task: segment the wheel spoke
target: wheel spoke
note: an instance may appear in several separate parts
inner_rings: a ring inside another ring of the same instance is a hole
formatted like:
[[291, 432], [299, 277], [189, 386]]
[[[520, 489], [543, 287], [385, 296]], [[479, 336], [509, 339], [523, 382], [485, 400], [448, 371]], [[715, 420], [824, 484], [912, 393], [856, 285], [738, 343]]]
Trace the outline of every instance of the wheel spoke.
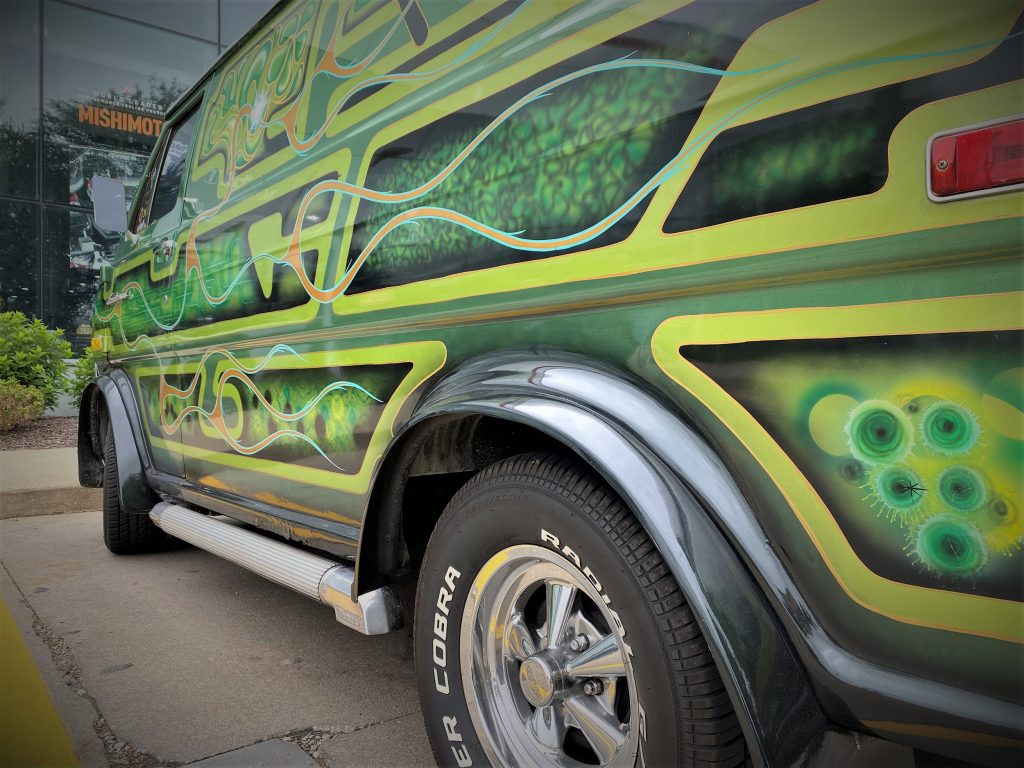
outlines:
[[619, 722], [592, 697], [578, 695], [568, 697], [564, 702], [565, 709], [573, 717], [603, 765], [609, 763], [626, 740], [626, 734], [619, 730]]
[[536, 644], [530, 630], [527, 626], [521, 614], [516, 614], [507, 625], [505, 636], [505, 645], [506, 651], [519, 661], [523, 661], [536, 652]]
[[570, 621], [573, 605], [577, 591], [575, 587], [565, 583], [549, 580], [546, 584], [547, 649], [552, 650], [558, 647], [564, 638]]
[[597, 698], [601, 701], [602, 705], [611, 713], [615, 712], [618, 681], [614, 678], [610, 678], [605, 681], [604, 690]]
[[616, 639], [613, 634], [608, 634], [574, 659], [565, 665], [564, 672], [569, 678], [592, 677], [618, 677], [626, 674], [623, 654]]
[[549, 753], [556, 754], [561, 752], [565, 736], [565, 728], [564, 721], [554, 706], [536, 708], [527, 721], [527, 727], [537, 742]]

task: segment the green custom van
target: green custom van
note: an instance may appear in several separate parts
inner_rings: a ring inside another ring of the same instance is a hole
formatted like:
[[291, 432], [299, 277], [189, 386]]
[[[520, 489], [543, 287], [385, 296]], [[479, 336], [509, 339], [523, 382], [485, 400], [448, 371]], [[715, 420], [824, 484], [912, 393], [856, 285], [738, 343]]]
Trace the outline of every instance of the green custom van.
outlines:
[[332, 607], [340, 623], [371, 635], [411, 626], [423, 716], [437, 762], [446, 766], [802, 766], [1017, 764], [1024, 758], [1024, 363], [1022, 359], [1024, 198], [1024, 25], [1020, 0], [610, 0], [291, 0], [279, 3], [173, 106], [127, 217], [117, 181], [93, 179], [98, 222], [123, 234], [96, 301], [93, 347], [105, 362], [82, 402], [79, 448], [81, 483], [104, 488], [103, 538], [115, 554], [157, 550], [183, 539]]

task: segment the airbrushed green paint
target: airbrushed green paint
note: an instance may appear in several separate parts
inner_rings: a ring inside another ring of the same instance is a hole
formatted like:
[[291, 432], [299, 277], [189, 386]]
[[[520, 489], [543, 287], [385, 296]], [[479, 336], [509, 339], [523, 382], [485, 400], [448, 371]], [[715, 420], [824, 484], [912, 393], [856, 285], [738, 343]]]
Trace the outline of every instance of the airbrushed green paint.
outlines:
[[988, 560], [988, 551], [981, 533], [975, 525], [948, 514], [943, 514], [930, 519], [922, 525], [914, 541], [913, 551], [923, 564], [934, 571], [955, 576], [969, 576], [981, 570]]
[[967, 409], [955, 403], [945, 402], [936, 402], [928, 407], [921, 419], [921, 435], [926, 445], [937, 452], [947, 455], [957, 455], [969, 451], [978, 439], [979, 426], [977, 417]]
[[[358, 383], [359, 388], [352, 387], [332, 392], [300, 419], [288, 423], [289, 427], [311, 437], [324, 451], [330, 459], [352, 471], [353, 454], [359, 460], [380, 415], [380, 405], [390, 397], [408, 370], [406, 366], [396, 366], [397, 369], [352, 369], [343, 371], [345, 376]], [[311, 372], [298, 371], [259, 374], [254, 379], [265, 399], [280, 406], [287, 413], [295, 412], [305, 404], [315, 401], [320, 392], [338, 379], [339, 370], [318, 370]], [[242, 406], [244, 413], [237, 414], [242, 426], [242, 438], [247, 443], [258, 443], [276, 432], [282, 424], [258, 404], [253, 393], [247, 392], [248, 400]], [[280, 442], [263, 454], [268, 458], [289, 462], [321, 459], [308, 443], [291, 440]]]
[[[198, 253], [211, 294], [230, 293], [217, 305], [183, 294], [186, 236], [181, 234], [175, 278], [148, 282], [146, 261], [119, 273], [114, 294], [133, 278], [143, 285], [162, 321], [185, 309], [183, 326], [130, 351], [120, 344], [114, 352], [123, 359], [158, 351], [161, 358], [125, 364], [187, 375], [211, 339], [237, 353], [261, 354], [280, 340], [305, 356], [426, 340], [446, 347], [449, 371], [471, 356], [500, 349], [545, 347], [577, 353], [627, 369], [704, 428], [756, 502], [768, 534], [799, 578], [823, 626], [854, 643], [865, 657], [934, 679], [942, 676], [951, 657], [980, 690], [1013, 691], [1003, 672], [1020, 660], [1008, 643], [898, 623], [848, 599], [794, 520], [786, 498], [733, 436], [694, 398], [671, 383], [649, 357], [650, 336], [662, 321], [676, 315], [862, 303], [1020, 290], [1019, 226], [998, 198], [935, 210], [919, 201], [923, 140], [940, 127], [998, 116], [1007, 98], [957, 99], [913, 113], [893, 136], [871, 136], [862, 123], [843, 126], [851, 136], [890, 143], [887, 188], [873, 195], [664, 238], [662, 218], [685, 180], [685, 169], [657, 192], [634, 232], [611, 246], [382, 290], [340, 295], [333, 304], [313, 305], [293, 269], [280, 263], [239, 270], [271, 233], [283, 243], [266, 250], [282, 257], [306, 190], [330, 173], [351, 184], [366, 183], [371, 155], [458, 109], [466, 109], [563, 60], [562, 46], [582, 50], [673, 10], [670, 3], [643, 6], [631, 21], [594, 10], [575, 39], [549, 44], [537, 31], [551, 25], [552, 6], [528, 5], [486, 47], [440, 78], [390, 85], [341, 112], [324, 139], [303, 154], [291, 150], [279, 125], [244, 133], [234, 152], [218, 142], [264, 89], [291, 98], [314, 68], [344, 3], [307, 3], [289, 5], [297, 36], [256, 36], [266, 54], [240, 53], [208, 83], [204, 109], [210, 109], [187, 193], [201, 192], [208, 211], [226, 195], [231, 203], [197, 229]], [[881, 401], [882, 435], [845, 421], [836, 428], [847, 455], [821, 458], [830, 468], [821, 492], [836, 492], [835, 516], [859, 517], [882, 556], [875, 567], [898, 563], [929, 590], [961, 591], [996, 567], [1007, 581], [1018, 575], [1018, 502], [980, 456], [994, 444], [982, 408], [949, 392], [929, 393], [913, 416], [900, 398], [864, 386], [854, 365], [823, 381], [810, 371], [785, 379], [798, 398], [817, 391], [860, 392], [857, 402]], [[430, 197], [392, 207], [394, 212], [441, 201], [512, 232], [544, 219], [562, 235], [585, 225], [628, 191], [629, 171], [642, 164], [645, 143], [613, 145], [594, 85], [582, 79], [573, 89], [554, 90], [486, 141], [460, 171]], [[155, 454], [193, 479], [291, 503], [330, 518], [361, 522], [366, 501], [364, 490], [341, 490], [298, 479], [306, 469], [327, 472], [307, 444], [281, 440], [278, 460], [239, 457], [191, 415], [174, 439], [159, 434], [159, 407], [147, 418]], [[357, 222], [372, 232], [384, 222], [382, 203], [357, 202], [341, 193], [316, 196], [304, 212], [320, 221], [298, 223], [304, 251], [317, 250], [307, 272], [321, 290], [332, 286], [362, 234], [351, 235]], [[781, 173], [795, 185], [810, 157], [828, 159], [822, 172], [840, 177], [835, 165], [859, 156], [841, 135], [825, 132], [830, 149], [804, 143], [772, 145], [771, 162], [737, 172], [725, 200], [770, 194]], [[399, 227], [364, 269], [402, 271], [450, 249], [472, 255], [473, 234], [450, 223], [424, 221]], [[381, 52], [380, 65], [348, 79], [320, 73], [302, 101], [296, 136], [304, 141], [323, 123], [339, 93], [399, 66], [436, 42], [414, 47], [401, 26]], [[301, 431], [323, 443], [328, 457], [361, 446], [354, 433], [372, 422], [373, 402], [351, 393], [324, 412], [302, 418]], [[693, 74], [608, 73], [606, 83], [630, 83], [643, 98], [607, 101], [630, 136], [660, 141], [665, 101], [657, 99], [649, 111], [624, 108], [658, 94], [653, 84], [691, 83]], [[964, 512], [942, 502], [937, 473], [909, 465], [918, 458], [984, 472], [988, 492], [980, 506]], [[339, 50], [336, 65], [349, 67], [371, 53], [397, 12], [395, 3], [372, 11]], [[522, 168], [498, 150], [515, 145], [514, 129], [534, 131], [522, 139], [551, 163], [551, 183], [540, 177], [510, 179], [508, 200], [498, 195], [500, 172]], [[241, 441], [251, 445], [275, 432], [268, 416], [240, 393], [225, 399], [225, 425], [238, 428], [237, 401], [243, 405]], [[423, 179], [466, 135], [442, 136], [421, 168], [396, 171], [375, 188], [399, 192]], [[325, 364], [308, 372], [308, 386], [289, 385], [289, 396], [308, 401], [330, 381], [358, 377], [352, 366]], [[123, 327], [107, 326], [116, 341], [154, 328], [134, 294]], [[873, 75], [866, 70], [841, 87], [823, 79], [808, 87], [806, 100], [826, 104]], [[571, 120], [560, 132], [555, 109], [590, 108], [596, 139]], [[931, 383], [973, 368], [973, 358], [952, 356], [924, 376]], [[1020, 451], [1005, 440], [999, 445], [1000, 468], [1019, 466]], [[773, 387], [775, 371], [747, 368], [751, 387]], [[464, 21], [485, 11], [448, 6], [443, 16]], [[262, 375], [276, 404], [284, 396], [285, 381]], [[783, 48], [747, 45], [806, 58], [815, 54], [797, 45]], [[514, 72], [494, 53], [519, 46]], [[795, 248], [772, 227], [808, 235]], [[241, 60], [239, 85], [220, 77]], [[906, 70], [892, 63], [885, 76], [899, 82]], [[360, 366], [384, 374], [395, 360]], [[446, 228], [451, 237], [440, 249], [433, 236]], [[806, 441], [806, 425], [796, 419], [791, 429]], [[926, 35], [914, 37], [914, 51], [929, 47]], [[388, 437], [402, 422], [398, 418], [381, 429]], [[284, 302], [271, 310], [266, 289]], [[898, 224], [885, 218], [896, 206], [900, 203]], [[441, 59], [421, 64], [423, 70], [444, 66]], [[704, 116], [722, 116], [710, 100]], [[813, 9], [842, 8], [842, 3], [820, 3]], [[886, 364], [901, 371], [908, 357]], [[231, 165], [240, 169], [230, 189]], [[335, 157], [341, 145], [352, 157]]]
[[985, 480], [978, 471], [968, 467], [955, 466], [945, 469], [938, 477], [936, 483], [938, 492], [944, 503], [953, 509], [962, 512], [974, 512], [984, 505], [989, 496]]
[[850, 451], [855, 458], [867, 464], [886, 464], [902, 460], [909, 452], [913, 443], [913, 430], [909, 419], [903, 411], [889, 403], [878, 400], [867, 400], [859, 405], [851, 414], [845, 428], [848, 438]]
[[912, 470], [906, 467], [891, 467], [875, 472], [871, 485], [879, 503], [896, 514], [905, 513], [918, 507], [923, 501], [927, 490], [921, 478]]
[[[561, 238], [584, 229], [618, 207], [676, 153], [698, 114], [690, 105], [705, 101], [715, 81], [705, 74], [655, 67], [657, 61], [683, 61], [696, 66], [715, 67], [732, 56], [742, 36], [740, 28], [780, 14], [782, 7], [768, 11], [745, 4], [724, 5], [705, 26], [694, 23], [698, 16], [687, 8], [630, 32], [628, 46], [618, 38], [528, 79], [376, 151], [368, 176], [368, 185], [379, 190], [417, 189], [468, 145], [509, 102], [574, 68], [581, 69], [628, 55], [638, 64], [649, 61], [653, 66], [592, 75], [546, 92], [537, 106], [520, 110], [499, 125], [459, 168], [452, 178], [425, 195], [400, 204], [362, 203], [349, 255], [352, 260], [395, 214], [426, 206], [451, 208], [506, 232], [527, 232], [538, 238]], [[363, 267], [354, 287], [361, 290], [452, 273], [456, 264], [463, 271], [524, 258], [502, 246], [490, 246], [471, 231], [446, 221], [428, 220], [396, 232], [376, 250], [377, 256]], [[624, 239], [634, 224], [632, 215], [588, 246], [595, 247]], [[402, 162], [402, 151], [415, 146], [419, 163]]]
[[[984, 507], [997, 497], [1005, 509], [1020, 507], [1022, 491], [1017, 481], [1019, 440], [1012, 427], [1000, 419], [987, 384], [1010, 372], [1019, 333], [972, 334], [968, 340], [935, 335], [929, 342], [930, 351], [907, 358], [907, 338], [765, 343], [770, 351], [743, 345], [695, 354], [703, 370], [742, 402], [793, 457], [825, 499], [862, 559], [875, 571], [890, 579], [1018, 601], [1024, 528], [1015, 517], [989, 515]], [[964, 534], [964, 557], [939, 558], [930, 542], [945, 539], [934, 531], [949, 529], [931, 522], [954, 514], [978, 536]], [[903, 548], [910, 559], [902, 564], [894, 555]], [[758, 362], [745, 363], [747, 355]]]

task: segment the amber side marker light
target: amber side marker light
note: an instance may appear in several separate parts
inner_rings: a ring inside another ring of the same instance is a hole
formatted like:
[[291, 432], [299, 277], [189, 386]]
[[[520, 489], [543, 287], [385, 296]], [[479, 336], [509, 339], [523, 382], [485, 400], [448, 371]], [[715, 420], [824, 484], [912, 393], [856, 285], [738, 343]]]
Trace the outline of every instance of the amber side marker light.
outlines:
[[1013, 119], [972, 126], [938, 134], [929, 141], [928, 156], [929, 197], [937, 202], [1008, 191], [1024, 188], [1024, 118]]

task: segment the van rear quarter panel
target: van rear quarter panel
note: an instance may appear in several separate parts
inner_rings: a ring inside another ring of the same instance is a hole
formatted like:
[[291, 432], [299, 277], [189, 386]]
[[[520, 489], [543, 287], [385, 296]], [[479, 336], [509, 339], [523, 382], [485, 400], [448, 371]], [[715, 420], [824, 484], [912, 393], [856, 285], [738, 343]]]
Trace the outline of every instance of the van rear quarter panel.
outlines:
[[[1021, 113], [1020, 3], [691, 2], [595, 3], [422, 3], [423, 18], [411, 23], [396, 3], [288, 3], [203, 83], [203, 119], [185, 192], [200, 211], [178, 234], [177, 258], [157, 275], [145, 260], [124, 261], [98, 301], [97, 323], [136, 384], [152, 451], [179, 460], [193, 482], [347, 526], [354, 548], [376, 463], [430, 381], [474, 356], [499, 350], [543, 348], [575, 353], [618, 367], [656, 391], [717, 448], [754, 507], [769, 539], [828, 632], [863, 659], [1014, 703], [1020, 696], [1022, 543], [1021, 194], [1012, 193], [939, 204], [926, 197], [925, 146], [935, 132]], [[871, 726], [889, 733], [910, 728], [880, 713]]]

